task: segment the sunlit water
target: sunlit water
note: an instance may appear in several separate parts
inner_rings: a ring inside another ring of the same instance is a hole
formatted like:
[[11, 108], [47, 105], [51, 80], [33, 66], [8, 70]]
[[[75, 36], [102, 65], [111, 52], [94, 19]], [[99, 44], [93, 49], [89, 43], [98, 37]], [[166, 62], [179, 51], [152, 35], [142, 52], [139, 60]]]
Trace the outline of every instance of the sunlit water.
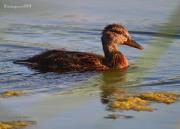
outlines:
[[[54, 1], [44, 3], [40, 0], [38, 2], [34, 1], [30, 1], [32, 5], [32, 9], [4, 9], [2, 5], [0, 8], [0, 69], [0, 91], [15, 89], [22, 90], [27, 90], [35, 93], [63, 91], [64, 89], [71, 88], [82, 85], [93, 86], [99, 87], [103, 84], [114, 85], [121, 87], [126, 87], [135, 90], [171, 90], [180, 91], [180, 58], [179, 54], [180, 48], [180, 33], [174, 34], [173, 41], [151, 69], [147, 71], [145, 66], [138, 65], [134, 64], [135, 60], [143, 55], [151, 44], [150, 43], [157, 35], [159, 29], [158, 27], [163, 26], [167, 21], [168, 16], [172, 13], [177, 6], [178, 1], [170, 3], [161, 0], [145, 1], [141, 0], [131, 1], [117, 0], [113, 2], [109, 1], [95, 2], [97, 1], [86, 1], [78, 0], [74, 2], [70, 0], [66, 1]], [[145, 51], [141, 51], [124, 46], [120, 46], [119, 50], [123, 51], [129, 59], [130, 66], [126, 74], [111, 71], [103, 73], [90, 72], [80, 73], [68, 73], [64, 74], [48, 72], [49, 73], [41, 73], [22, 65], [14, 64], [13, 61], [26, 58], [39, 53], [48, 49], [52, 49], [57, 48], [76, 51], [82, 51], [103, 54], [100, 38], [103, 27], [110, 23], [121, 23], [129, 29], [131, 34], [134, 39], [145, 47]], [[139, 74], [145, 71], [145, 72], [141, 78], [130, 76], [132, 73]], [[2, 1], [1, 5], [6, 2], [8, 5], [8, 1]], [[150, 59], [144, 59], [145, 61]]]

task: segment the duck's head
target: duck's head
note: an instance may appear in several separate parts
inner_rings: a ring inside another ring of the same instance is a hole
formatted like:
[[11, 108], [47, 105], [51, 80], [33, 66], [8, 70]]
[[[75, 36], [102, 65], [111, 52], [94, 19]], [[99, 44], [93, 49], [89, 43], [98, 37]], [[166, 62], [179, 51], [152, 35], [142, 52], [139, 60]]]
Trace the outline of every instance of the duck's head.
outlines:
[[116, 46], [119, 45], [126, 45], [142, 50], [144, 49], [143, 46], [142, 46], [135, 41], [135, 40], [131, 38], [129, 34], [127, 29], [121, 25], [119, 24], [109, 24], [111, 25], [107, 25], [104, 29], [102, 33], [102, 39], [101, 37], [102, 41], [103, 47], [110, 46], [108, 47], [112, 47], [112, 49], [116, 49]]

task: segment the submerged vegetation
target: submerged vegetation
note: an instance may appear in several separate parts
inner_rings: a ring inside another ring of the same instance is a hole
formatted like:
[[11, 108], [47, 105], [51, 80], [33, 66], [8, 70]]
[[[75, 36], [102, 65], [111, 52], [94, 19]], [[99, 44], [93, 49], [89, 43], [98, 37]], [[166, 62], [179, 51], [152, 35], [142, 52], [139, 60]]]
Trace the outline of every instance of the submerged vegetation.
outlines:
[[11, 90], [7, 90], [7, 91], [2, 92], [1, 91], [0, 96], [5, 97], [19, 96], [21, 96], [27, 93], [24, 92], [22, 91]]
[[109, 108], [113, 110], [113, 109], [126, 110], [143, 111], [154, 111], [155, 109], [151, 107], [150, 106], [151, 103], [162, 103], [169, 104], [173, 103], [177, 101], [178, 97], [180, 97], [180, 93], [174, 92], [170, 92], [160, 91], [158, 92], [145, 92], [133, 94], [116, 94], [112, 96], [111, 95], [111, 100], [109, 100]]
[[174, 92], [167, 92], [164, 91], [160, 92], [148, 92], [140, 93], [136, 96], [142, 99], [154, 102], [156, 102], [168, 104], [174, 103], [177, 99], [179, 96], [180, 98], [180, 93]]
[[33, 121], [13, 121], [1, 122], [0, 120], [0, 129], [19, 129], [24, 128], [30, 125], [35, 124], [35, 122]]
[[124, 110], [128, 110], [143, 111], [152, 111], [154, 110], [150, 107], [148, 107], [149, 103], [149, 102], [140, 98], [136, 97], [129, 97], [127, 98], [119, 98], [116, 100], [112, 101], [112, 104], [111, 102], [110, 107], [114, 109]]

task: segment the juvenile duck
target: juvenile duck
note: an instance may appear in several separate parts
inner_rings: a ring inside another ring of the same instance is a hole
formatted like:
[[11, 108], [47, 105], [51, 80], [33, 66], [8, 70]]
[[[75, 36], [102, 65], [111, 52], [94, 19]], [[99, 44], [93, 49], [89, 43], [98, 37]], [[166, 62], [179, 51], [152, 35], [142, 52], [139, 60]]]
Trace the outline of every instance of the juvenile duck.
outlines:
[[104, 56], [99, 55], [91, 53], [83, 52], [68, 51], [60, 50], [49, 50], [24, 60], [19, 60], [15, 61], [15, 63], [28, 65], [29, 66], [33, 68], [47, 72], [49, 71], [54, 72], [61, 72], [78, 71], [82, 72], [83, 71], [102, 71], [110, 69], [122, 69], [128, 67], [128, 61], [124, 54], [119, 51], [118, 52], [117, 45], [127, 45], [138, 49], [143, 50], [143, 47], [130, 37], [127, 29], [121, 25], [119, 24], [111, 24], [106, 26], [102, 32], [102, 34], [101, 38], [104, 54]]

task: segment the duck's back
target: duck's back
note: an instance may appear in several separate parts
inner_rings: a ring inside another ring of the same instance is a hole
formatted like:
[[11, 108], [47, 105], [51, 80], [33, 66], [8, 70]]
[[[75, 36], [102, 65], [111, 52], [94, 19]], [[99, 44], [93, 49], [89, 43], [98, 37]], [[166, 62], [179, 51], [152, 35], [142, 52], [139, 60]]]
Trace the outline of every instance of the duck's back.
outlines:
[[105, 70], [108, 68], [102, 63], [103, 61], [103, 57], [99, 55], [83, 52], [66, 51], [60, 50], [50, 50], [37, 55], [36, 55], [25, 60], [20, 60], [15, 62], [17, 63], [26, 64], [34, 68], [45, 71], [61, 72], [76, 71], [94, 71], [92, 70], [99, 71]]

